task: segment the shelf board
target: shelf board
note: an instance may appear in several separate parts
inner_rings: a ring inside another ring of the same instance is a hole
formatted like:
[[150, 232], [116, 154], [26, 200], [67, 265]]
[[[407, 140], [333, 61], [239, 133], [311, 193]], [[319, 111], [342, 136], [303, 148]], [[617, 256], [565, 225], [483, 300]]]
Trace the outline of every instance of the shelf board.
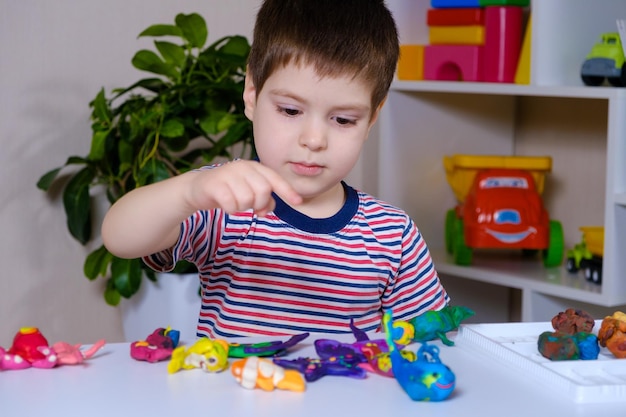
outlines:
[[394, 81], [391, 87], [392, 91], [423, 92], [452, 93], [483, 94], [521, 96], [552, 97], [563, 97], [597, 99], [607, 99], [621, 97], [626, 97], [626, 88], [609, 87], [565, 86], [554, 86], [526, 85], [501, 83], [462, 82], [444, 81]]
[[608, 305], [608, 300], [602, 295], [602, 286], [586, 281], [581, 272], [574, 274], [568, 273], [564, 267], [545, 268], [539, 259], [524, 259], [520, 253], [515, 252], [481, 253], [481, 251], [474, 251], [472, 266], [462, 266], [456, 265], [444, 249], [431, 248], [430, 252], [438, 273], [513, 288], [538, 292], [548, 295], [601, 305]]

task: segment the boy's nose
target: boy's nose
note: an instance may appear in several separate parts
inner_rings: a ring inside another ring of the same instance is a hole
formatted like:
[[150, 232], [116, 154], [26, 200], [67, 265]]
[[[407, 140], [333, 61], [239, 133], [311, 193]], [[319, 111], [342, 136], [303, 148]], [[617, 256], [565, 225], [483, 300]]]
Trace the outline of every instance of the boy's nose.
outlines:
[[327, 145], [326, 131], [320, 124], [312, 123], [308, 123], [303, 130], [300, 135], [300, 145], [306, 147], [310, 150], [315, 151], [325, 149]]

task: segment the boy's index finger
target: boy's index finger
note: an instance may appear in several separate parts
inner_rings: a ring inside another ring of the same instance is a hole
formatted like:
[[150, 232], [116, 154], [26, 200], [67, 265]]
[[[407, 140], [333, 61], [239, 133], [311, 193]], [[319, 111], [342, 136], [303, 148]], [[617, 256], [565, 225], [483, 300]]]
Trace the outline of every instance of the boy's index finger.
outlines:
[[270, 183], [274, 192], [287, 202], [292, 205], [298, 205], [302, 203], [302, 197], [293, 189], [289, 183], [285, 180], [277, 173], [269, 168], [265, 167], [266, 177]]

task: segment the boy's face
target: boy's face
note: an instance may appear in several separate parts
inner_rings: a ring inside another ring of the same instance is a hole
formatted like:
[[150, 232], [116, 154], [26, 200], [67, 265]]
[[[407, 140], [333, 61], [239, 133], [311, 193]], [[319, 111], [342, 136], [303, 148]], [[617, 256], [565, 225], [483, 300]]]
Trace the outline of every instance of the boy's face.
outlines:
[[256, 150], [262, 163], [276, 171], [307, 201], [344, 196], [340, 183], [354, 166], [379, 110], [371, 108], [371, 88], [361, 80], [345, 76], [319, 78], [313, 66], [289, 64], [276, 70], [267, 80], [259, 93], [252, 84], [251, 77], [247, 77], [244, 98], [247, 116], [253, 123]]

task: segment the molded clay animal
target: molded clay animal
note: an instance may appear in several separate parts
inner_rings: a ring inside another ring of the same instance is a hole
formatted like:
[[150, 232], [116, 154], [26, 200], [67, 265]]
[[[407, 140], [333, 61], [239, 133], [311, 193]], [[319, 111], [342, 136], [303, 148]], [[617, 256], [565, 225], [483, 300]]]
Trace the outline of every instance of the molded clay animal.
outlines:
[[[475, 314], [473, 310], [462, 306], [447, 306], [438, 311], [428, 311], [408, 321], [413, 327], [414, 334], [411, 340], [417, 342], [424, 342], [439, 339], [446, 345], [451, 347], [455, 343], [447, 338], [446, 333], [457, 329], [461, 322]], [[392, 331], [392, 336], [395, 341], [407, 339], [402, 333], [406, 331], [395, 322]]]
[[449, 397], [455, 387], [455, 374], [444, 364], [440, 361], [438, 347], [424, 343], [418, 351], [416, 360], [411, 362], [403, 357], [392, 339], [392, 311], [386, 311], [383, 316], [383, 325], [390, 350], [390, 356], [394, 377], [413, 401], [442, 401]]
[[168, 366], [168, 373], [174, 373], [182, 369], [186, 370], [199, 368], [206, 372], [220, 372], [228, 368], [228, 343], [224, 340], [213, 340], [206, 338], [199, 338], [191, 347], [180, 346], [173, 350]]

